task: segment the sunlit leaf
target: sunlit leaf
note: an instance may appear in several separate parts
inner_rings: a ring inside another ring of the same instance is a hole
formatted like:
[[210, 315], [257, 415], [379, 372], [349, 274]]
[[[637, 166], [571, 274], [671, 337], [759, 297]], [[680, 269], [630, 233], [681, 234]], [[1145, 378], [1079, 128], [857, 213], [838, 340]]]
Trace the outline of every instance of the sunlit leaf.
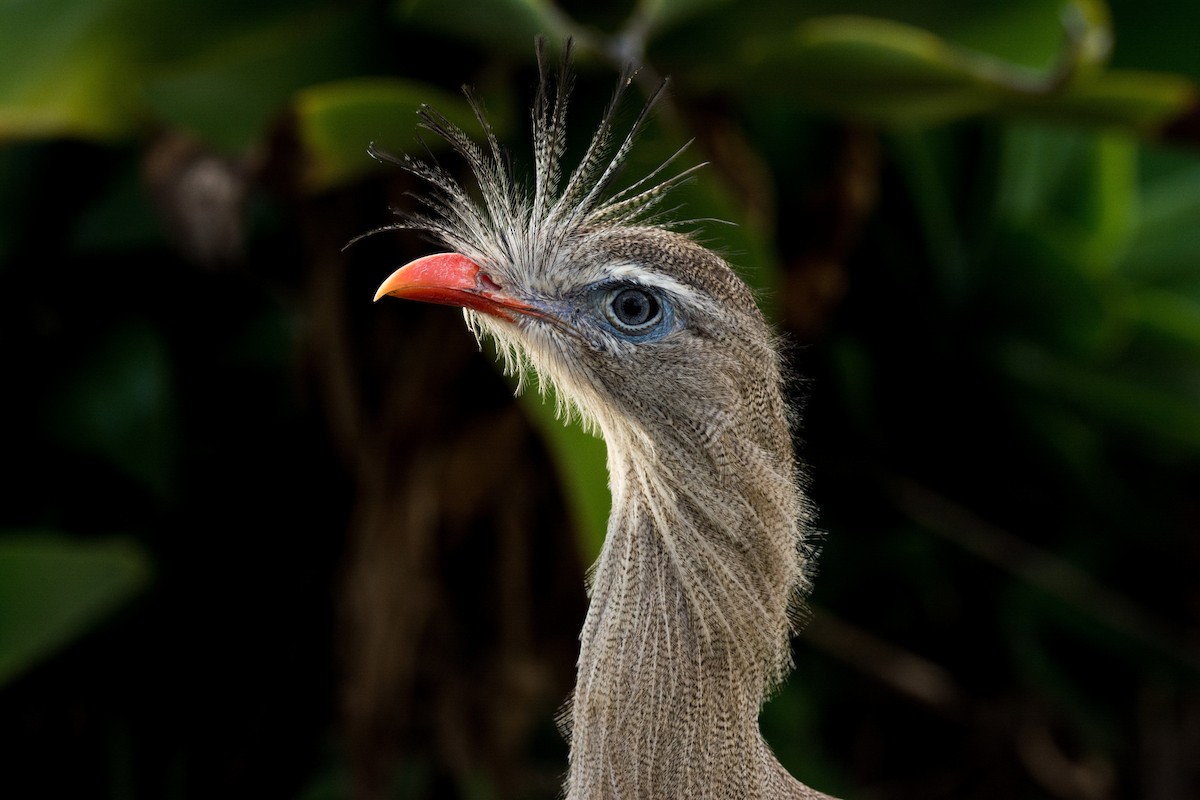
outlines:
[[86, 632], [113, 610], [144, 587], [150, 576], [150, 561], [138, 546], [126, 540], [94, 541], [73, 540], [54, 534], [10, 533], [0, 535], [0, 684], [6, 683], [61, 647]]

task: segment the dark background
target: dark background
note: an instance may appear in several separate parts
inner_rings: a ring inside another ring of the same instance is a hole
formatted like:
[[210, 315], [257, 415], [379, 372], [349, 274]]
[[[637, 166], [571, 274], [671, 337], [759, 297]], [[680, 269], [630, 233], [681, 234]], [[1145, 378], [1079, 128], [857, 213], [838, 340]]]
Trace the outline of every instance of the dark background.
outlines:
[[795, 642], [797, 670], [763, 712], [763, 730], [785, 764], [807, 783], [848, 798], [1200, 798], [1200, 159], [1200, 26], [1190, 2], [834, 2], [650, 0], [600, 8], [584, 2], [153, 2], [149, 0], [41, 0], [0, 6], [0, 457], [0, 797], [554, 798], [567, 757], [553, 717], [571, 685], [586, 578], [607, 514], [602, 444], [555, 422], [535, 391], [520, 399], [450, 309], [369, 301], [382, 278], [431, 246], [410, 233], [384, 232], [343, 250], [350, 238], [390, 222], [389, 206], [411, 207], [412, 178], [367, 159], [366, 144], [459, 162], [415, 134], [417, 104], [427, 101], [478, 135], [458, 86], [473, 85], [520, 171], [527, 163], [534, 34], [576, 39], [578, 80], [571, 117], [576, 146], [589, 136], [626, 60], [641, 63], [626, 119], [663, 74], [674, 82], [635, 154], [630, 181], [694, 138], [680, 166], [710, 161], [677, 200], [696, 229], [745, 274], [786, 336], [803, 423], [797, 435], [824, 533], [810, 626]]

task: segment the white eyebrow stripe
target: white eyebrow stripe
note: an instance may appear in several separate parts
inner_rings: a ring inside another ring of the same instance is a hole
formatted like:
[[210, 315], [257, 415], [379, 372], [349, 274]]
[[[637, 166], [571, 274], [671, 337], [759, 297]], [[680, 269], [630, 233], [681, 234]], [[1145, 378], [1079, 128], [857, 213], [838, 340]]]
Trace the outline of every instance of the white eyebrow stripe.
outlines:
[[634, 264], [620, 264], [610, 269], [609, 273], [611, 277], [622, 280], [627, 280], [640, 285], [658, 289], [692, 304], [699, 304], [703, 302], [701, 295], [693, 288], [669, 276], [660, 273], [650, 272], [644, 268]]

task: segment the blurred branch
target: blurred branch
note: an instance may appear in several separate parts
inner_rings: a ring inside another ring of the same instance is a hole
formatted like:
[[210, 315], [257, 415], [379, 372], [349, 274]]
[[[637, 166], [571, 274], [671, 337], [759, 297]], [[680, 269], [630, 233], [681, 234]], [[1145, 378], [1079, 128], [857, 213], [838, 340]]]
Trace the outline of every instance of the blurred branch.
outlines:
[[1114, 797], [1116, 778], [1112, 764], [1106, 759], [1094, 753], [1075, 756], [1068, 754], [1057, 740], [1048, 720], [1036, 718], [1027, 721], [1014, 732], [1014, 740], [1018, 756], [1032, 778], [1057, 797], [1084, 800], [1104, 800]]
[[893, 477], [888, 483], [890, 492], [899, 507], [914, 520], [932, 532], [1055, 597], [1126, 637], [1200, 672], [1200, 644], [1194, 631], [1180, 629], [1149, 613], [1119, 594], [1110, 590], [1084, 571], [1061, 558], [981, 519], [970, 511], [929, 489], [907, 479]]
[[1173, 800], [1179, 798], [1200, 796], [1200, 761], [1195, 758], [1200, 749], [1200, 698], [1193, 689], [1161, 675], [1144, 680], [1139, 692], [1137, 725], [1141, 764], [1139, 789], [1144, 800]]
[[939, 665], [882, 639], [869, 631], [848, 622], [825, 609], [813, 609], [812, 616], [802, 634], [806, 640], [899, 693], [928, 706], [944, 716], [962, 721], [967, 703], [967, 697], [949, 672]]
[[810, 643], [899, 694], [974, 732], [983, 739], [1008, 742], [1030, 778], [1057, 797], [1073, 800], [1105, 800], [1114, 796], [1115, 770], [1108, 759], [1095, 752], [1068, 753], [1057, 740], [1054, 721], [1034, 704], [1010, 697], [992, 698], [971, 697], [945, 668], [890, 642], [823, 609], [815, 609], [802, 635]]

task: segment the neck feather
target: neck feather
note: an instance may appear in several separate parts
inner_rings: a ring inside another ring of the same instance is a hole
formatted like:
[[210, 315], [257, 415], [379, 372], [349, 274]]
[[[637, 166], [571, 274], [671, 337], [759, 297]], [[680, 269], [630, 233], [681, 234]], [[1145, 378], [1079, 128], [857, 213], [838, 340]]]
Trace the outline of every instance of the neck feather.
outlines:
[[719, 430], [706, 437], [649, 436], [605, 425], [614, 506], [605, 545], [595, 570], [590, 609], [582, 635], [578, 678], [572, 706], [572, 746], [568, 798], [744, 798], [813, 797], [778, 765], [759, 733], [757, 715], [764, 696], [789, 668], [790, 613], [804, 577], [799, 538], [804, 510], [796, 484], [790, 446], [759, 446], [745, 431]]

